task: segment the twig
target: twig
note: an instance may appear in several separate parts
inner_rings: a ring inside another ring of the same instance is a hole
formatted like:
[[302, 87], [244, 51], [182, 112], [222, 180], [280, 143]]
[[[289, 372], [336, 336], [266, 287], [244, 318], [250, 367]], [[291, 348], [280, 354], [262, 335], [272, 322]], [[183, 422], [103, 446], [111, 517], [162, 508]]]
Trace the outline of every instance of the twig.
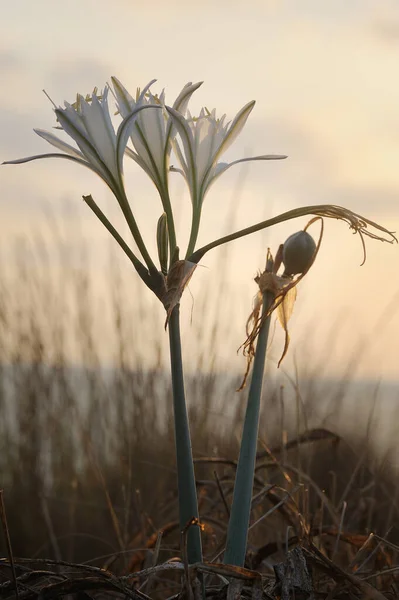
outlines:
[[216, 471], [215, 469], [214, 474], [214, 475], [219, 493], [220, 494], [228, 519], [230, 516], [230, 509], [227, 502], [224, 492], [221, 485], [220, 480]]

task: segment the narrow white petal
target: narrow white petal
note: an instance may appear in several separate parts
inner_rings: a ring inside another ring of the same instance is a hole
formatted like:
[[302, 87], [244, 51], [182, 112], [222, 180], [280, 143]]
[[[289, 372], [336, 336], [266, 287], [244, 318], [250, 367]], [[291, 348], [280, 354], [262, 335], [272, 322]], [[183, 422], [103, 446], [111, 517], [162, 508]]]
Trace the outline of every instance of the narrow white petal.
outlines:
[[218, 124], [215, 119], [210, 116], [198, 120], [195, 124], [198, 134], [196, 137], [196, 156], [198, 172], [198, 178], [201, 183], [209, 168], [213, 163], [215, 153], [218, 147]]
[[135, 126], [131, 133], [131, 139], [133, 143], [135, 149], [138, 155], [145, 161], [149, 168], [153, 170], [153, 171], [157, 170], [156, 164], [154, 158], [153, 158], [143, 131], [141, 123], [136, 122]]
[[193, 93], [201, 86], [203, 82], [200, 82], [193, 84], [191, 82], [186, 84], [173, 104], [173, 108], [184, 116], [186, 112], [189, 101]]
[[182, 151], [179, 144], [177, 140], [173, 140], [173, 149], [185, 174], [186, 174], [186, 178], [189, 179], [188, 173], [188, 169], [187, 164]]
[[[180, 112], [183, 116], [186, 114], [187, 110], [188, 103], [193, 93], [201, 86], [203, 82], [200, 82], [193, 84], [189, 81], [184, 87], [175, 101], [173, 105], [174, 110]], [[171, 142], [175, 136], [177, 131], [172, 119], [168, 117], [166, 128], [165, 143], [164, 158], [165, 164], [167, 164], [170, 154], [172, 146]]]
[[254, 161], [275, 160], [282, 160], [288, 157], [285, 155], [276, 155], [272, 154], [270, 155], [262, 155], [253, 157], [249, 157], [236, 160], [230, 163], [219, 163], [210, 171], [206, 180], [204, 183], [203, 192], [203, 197], [216, 180], [216, 179], [231, 167], [237, 164], [241, 163]]
[[175, 126], [176, 127], [182, 141], [183, 145], [186, 162], [188, 169], [194, 172], [196, 169], [196, 165], [194, 151], [194, 139], [192, 131], [186, 119], [177, 111], [170, 107], [165, 107], [168, 113], [172, 119]]
[[138, 104], [142, 102], [145, 97], [146, 94], [151, 86], [152, 85], [158, 80], [154, 79], [153, 79], [145, 86], [140, 94], [140, 95], [137, 102]]
[[93, 146], [104, 164], [112, 174], [117, 181], [119, 177], [116, 160], [116, 137], [111, 120], [107, 103], [107, 96], [108, 90], [105, 88], [102, 102], [93, 94], [91, 103], [85, 102], [82, 103], [82, 118]]
[[241, 109], [234, 119], [227, 132], [222, 143], [221, 143], [217, 152], [215, 156], [215, 160], [219, 159], [222, 154], [228, 149], [238, 136], [242, 130], [255, 104], [255, 101], [250, 102]]
[[[103, 174], [99, 171], [92, 165], [86, 161], [82, 159], [74, 157], [68, 154], [54, 153], [45, 153], [47, 154], [35, 155], [10, 161], [5, 161], [2, 163], [3, 165], [12, 164], [21, 164], [29, 162], [40, 159], [55, 158], [61, 158], [69, 160], [79, 164], [88, 168], [93, 171], [103, 179], [104, 179]], [[107, 180], [104, 181], [108, 184]]]
[[[143, 111], [140, 115], [137, 125], [139, 125], [141, 132], [144, 137], [149, 150], [150, 151], [146, 153], [151, 155], [154, 161], [159, 174], [162, 176], [164, 164], [165, 136], [165, 126], [163, 114], [163, 110], [157, 111]], [[157, 104], [154, 98], [150, 96], [150, 102], [147, 104], [157, 105]], [[140, 155], [140, 152], [135, 143], [136, 149]], [[134, 136], [135, 142], [136, 140], [136, 136]]]
[[[71, 105], [65, 101], [65, 109], [60, 108], [55, 110], [57, 115], [57, 111], [62, 112], [65, 117], [73, 126], [83, 137], [87, 137], [87, 133], [82, 117], [81, 113]], [[77, 101], [79, 108], [84, 101], [83, 97], [79, 95]]]
[[132, 159], [141, 167], [154, 183], [157, 187], [157, 181], [158, 180], [154, 179], [154, 175], [151, 169], [147, 166], [146, 162], [142, 159], [142, 157], [127, 147], [125, 152], [127, 156], [128, 156]]
[[114, 89], [115, 96], [117, 101], [117, 107], [123, 119], [130, 114], [135, 106], [135, 102], [133, 98], [119, 80], [115, 77], [111, 77]]
[[[178, 132], [183, 144], [185, 159], [185, 161], [181, 162], [183, 170], [186, 172], [192, 200], [194, 205], [197, 205], [200, 200], [198, 196], [198, 191], [197, 168], [194, 151], [194, 140], [192, 131], [186, 119], [177, 111], [170, 107], [166, 107], [167, 110]], [[179, 147], [177, 142], [175, 139], [174, 146]], [[177, 151], [177, 155], [179, 158], [179, 151]], [[182, 156], [181, 151], [180, 154]]]
[[253, 161], [275, 160], [282, 160], [288, 158], [288, 156], [286, 155], [270, 154], [266, 155], [261, 155], [253, 157], [248, 157], [236, 160], [230, 163], [229, 162], [229, 167], [239, 163]]
[[172, 164], [169, 169], [170, 172], [174, 172], [178, 173], [184, 177], [185, 178], [186, 178], [185, 174], [183, 170], [175, 167]]
[[117, 134], [116, 145], [117, 161], [118, 167], [122, 172], [122, 166], [123, 158], [127, 145], [129, 137], [132, 133], [132, 129], [134, 129], [137, 117], [140, 112], [148, 110], [151, 111], [162, 110], [162, 107], [158, 105], [143, 105], [135, 108], [131, 113], [131, 114], [124, 118], [118, 129]]
[[103, 177], [107, 177], [101, 159], [93, 146], [87, 136], [82, 134], [80, 128], [75, 127], [74, 121], [66, 111], [62, 109], [56, 109], [56, 113], [57, 119], [65, 132], [76, 142], [86, 159], [100, 171], [103, 173]]
[[78, 150], [72, 146], [61, 140], [53, 134], [44, 130], [38, 129], [34, 129], [34, 132], [49, 143], [64, 152], [79, 159], [84, 159], [83, 154]]

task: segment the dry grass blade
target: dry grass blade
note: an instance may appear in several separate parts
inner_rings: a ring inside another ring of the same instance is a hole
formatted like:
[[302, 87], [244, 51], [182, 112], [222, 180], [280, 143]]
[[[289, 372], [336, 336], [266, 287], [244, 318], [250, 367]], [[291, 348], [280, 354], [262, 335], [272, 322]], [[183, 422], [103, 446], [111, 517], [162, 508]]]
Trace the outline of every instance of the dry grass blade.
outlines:
[[0, 490], [0, 516], [2, 524], [4, 536], [5, 537], [8, 556], [11, 568], [13, 581], [14, 582], [16, 599], [19, 600], [19, 594], [18, 585], [13, 554], [12, 549], [9, 530], [8, 526], [6, 513], [4, 501], [4, 495], [3, 490]]
[[365, 581], [354, 575], [346, 572], [340, 567], [334, 563], [323, 554], [311, 543], [310, 550], [304, 549], [305, 553], [316, 567], [318, 566], [321, 568], [335, 580], [346, 580], [354, 587], [363, 594], [363, 597], [372, 600], [387, 600], [386, 596]]
[[[364, 239], [364, 236], [377, 240], [390, 243], [398, 242], [398, 240], [394, 233], [366, 218], [343, 207], [332, 205], [323, 205], [316, 208], [313, 213], [321, 217], [332, 218], [342, 220], [347, 223], [354, 232], [360, 235], [364, 253], [364, 258], [362, 264], [364, 264], [366, 257], [366, 251]], [[369, 230], [368, 226], [388, 236], [388, 238], [382, 236]]]
[[251, 530], [255, 527], [261, 522], [272, 514], [281, 507], [286, 504], [288, 500], [292, 500], [292, 496], [300, 489], [300, 485], [295, 486], [291, 492], [287, 492], [277, 503], [254, 522], [250, 525], [249, 530]]
[[[289, 450], [305, 444], [327, 440], [332, 440], [333, 442], [337, 442], [341, 440], [340, 436], [326, 429], [321, 428], [317, 428], [305, 432], [297, 437], [284, 444], [284, 449]], [[280, 453], [283, 449], [281, 445], [280, 445], [272, 448], [273, 449], [261, 451], [257, 453], [257, 459], [263, 458]]]

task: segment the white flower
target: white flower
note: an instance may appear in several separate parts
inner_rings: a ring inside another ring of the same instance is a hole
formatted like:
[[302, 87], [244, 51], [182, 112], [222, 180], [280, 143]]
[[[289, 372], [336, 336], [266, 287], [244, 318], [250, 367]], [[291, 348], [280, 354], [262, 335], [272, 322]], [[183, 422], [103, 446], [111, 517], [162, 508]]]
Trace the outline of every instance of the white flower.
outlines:
[[[102, 95], [97, 97], [96, 91], [84, 98], [78, 94], [76, 103], [72, 105], [65, 102], [65, 108], [58, 107], [54, 110], [60, 128], [72, 138], [77, 145], [78, 149], [65, 142], [52, 133], [39, 129], [34, 130], [38, 135], [63, 152], [42, 154], [6, 162], [5, 164], [19, 164], [42, 158], [65, 158], [86, 166], [95, 172], [107, 183], [118, 199], [124, 194], [123, 177], [123, 158], [130, 128], [138, 114], [143, 109], [138, 107], [134, 113], [130, 112], [129, 117], [122, 122], [116, 134], [112, 123], [108, 105], [108, 96], [109, 88], [106, 87]], [[152, 107], [151, 112], [159, 112]]]
[[265, 155], [239, 159], [230, 163], [218, 162], [221, 157], [236, 139], [246, 123], [248, 117], [254, 106], [254, 100], [242, 108], [231, 123], [225, 124], [225, 114], [221, 119], [217, 119], [215, 111], [201, 110], [199, 117], [195, 118], [190, 115], [185, 119], [172, 108], [167, 107], [167, 110], [174, 122], [181, 138], [182, 146], [175, 140], [174, 149], [181, 165], [181, 169], [172, 167], [171, 170], [179, 172], [184, 176], [188, 183], [193, 204], [194, 210], [200, 210], [205, 196], [211, 185], [218, 177], [233, 165], [246, 161], [261, 160], [284, 159], [286, 155]]
[[[162, 197], [167, 192], [168, 184], [169, 161], [171, 150], [171, 142], [176, 133], [173, 122], [165, 111], [165, 95], [163, 90], [159, 96], [151, 94], [149, 89], [156, 80], [152, 80], [141, 92], [137, 90], [136, 99], [133, 98], [120, 82], [113, 76], [112, 81], [118, 109], [123, 118], [128, 117], [134, 109], [145, 106], [159, 106], [164, 110], [148, 111], [142, 111], [138, 116], [135, 122], [135, 126], [131, 128], [130, 135], [135, 151], [127, 148], [126, 153], [141, 166], [153, 181]], [[184, 117], [190, 97], [200, 86], [202, 82], [192, 84], [191, 82], [186, 84], [173, 105], [173, 110]]]

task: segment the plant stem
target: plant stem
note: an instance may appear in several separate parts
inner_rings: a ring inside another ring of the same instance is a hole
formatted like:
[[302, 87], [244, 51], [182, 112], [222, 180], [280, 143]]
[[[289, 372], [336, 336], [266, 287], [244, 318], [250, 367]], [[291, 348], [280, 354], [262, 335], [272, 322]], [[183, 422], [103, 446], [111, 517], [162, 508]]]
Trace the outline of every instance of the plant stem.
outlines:
[[123, 213], [130, 230], [138, 248], [147, 266], [150, 273], [156, 273], [157, 269], [150, 255], [149, 254], [136, 222], [136, 221], [125, 193], [119, 198], [119, 204]]
[[[269, 315], [264, 321], [260, 329], [258, 337], [251, 382], [248, 398], [238, 464], [236, 474], [232, 506], [227, 535], [226, 548], [224, 563], [244, 567], [251, 507], [254, 475], [258, 435], [260, 404], [268, 336], [271, 318]], [[269, 292], [265, 292], [263, 296], [262, 317], [266, 314], [274, 296]]]
[[193, 213], [191, 229], [189, 241], [187, 250], [186, 255], [186, 260], [191, 260], [187, 258], [194, 252], [195, 245], [197, 241], [199, 230], [201, 215], [201, 208], [197, 209], [193, 209]]
[[147, 269], [143, 264], [136, 256], [111, 223], [93, 199], [91, 195], [83, 196], [85, 202], [99, 219], [114, 238], [131, 261], [139, 275], [141, 277], [148, 287], [152, 289], [151, 284], [151, 279]]
[[[350, 228], [361, 235], [363, 249], [364, 245], [363, 236], [367, 236], [372, 238], [391, 243], [398, 241], [394, 234], [376, 223], [343, 207], [332, 205], [315, 205], [294, 209], [267, 220], [222, 237], [200, 248], [191, 254], [188, 253], [186, 260], [197, 264], [207, 252], [221, 245], [288, 220], [311, 214], [328, 218], [332, 218], [342, 220], [349, 224]], [[386, 234], [388, 238], [381, 237], [377, 235], [372, 231], [367, 229], [367, 225]]]
[[[177, 242], [176, 241], [176, 235], [174, 221], [173, 213], [168, 189], [167, 188], [159, 195], [161, 195], [163, 207], [167, 217], [167, 221], [169, 238], [169, 247], [170, 261], [172, 261], [175, 254]], [[170, 266], [172, 266], [172, 262], [170, 262]]]
[[[176, 305], [171, 314], [169, 322], [169, 333], [171, 364], [176, 448], [178, 480], [179, 513], [180, 529], [183, 530], [189, 521], [194, 517], [198, 517], [198, 505], [189, 426], [185, 395], [182, 359], [180, 333], [179, 305]], [[202, 561], [202, 555], [200, 531], [199, 527], [194, 526], [188, 531], [187, 544], [187, 550], [188, 562], [191, 564]]]

